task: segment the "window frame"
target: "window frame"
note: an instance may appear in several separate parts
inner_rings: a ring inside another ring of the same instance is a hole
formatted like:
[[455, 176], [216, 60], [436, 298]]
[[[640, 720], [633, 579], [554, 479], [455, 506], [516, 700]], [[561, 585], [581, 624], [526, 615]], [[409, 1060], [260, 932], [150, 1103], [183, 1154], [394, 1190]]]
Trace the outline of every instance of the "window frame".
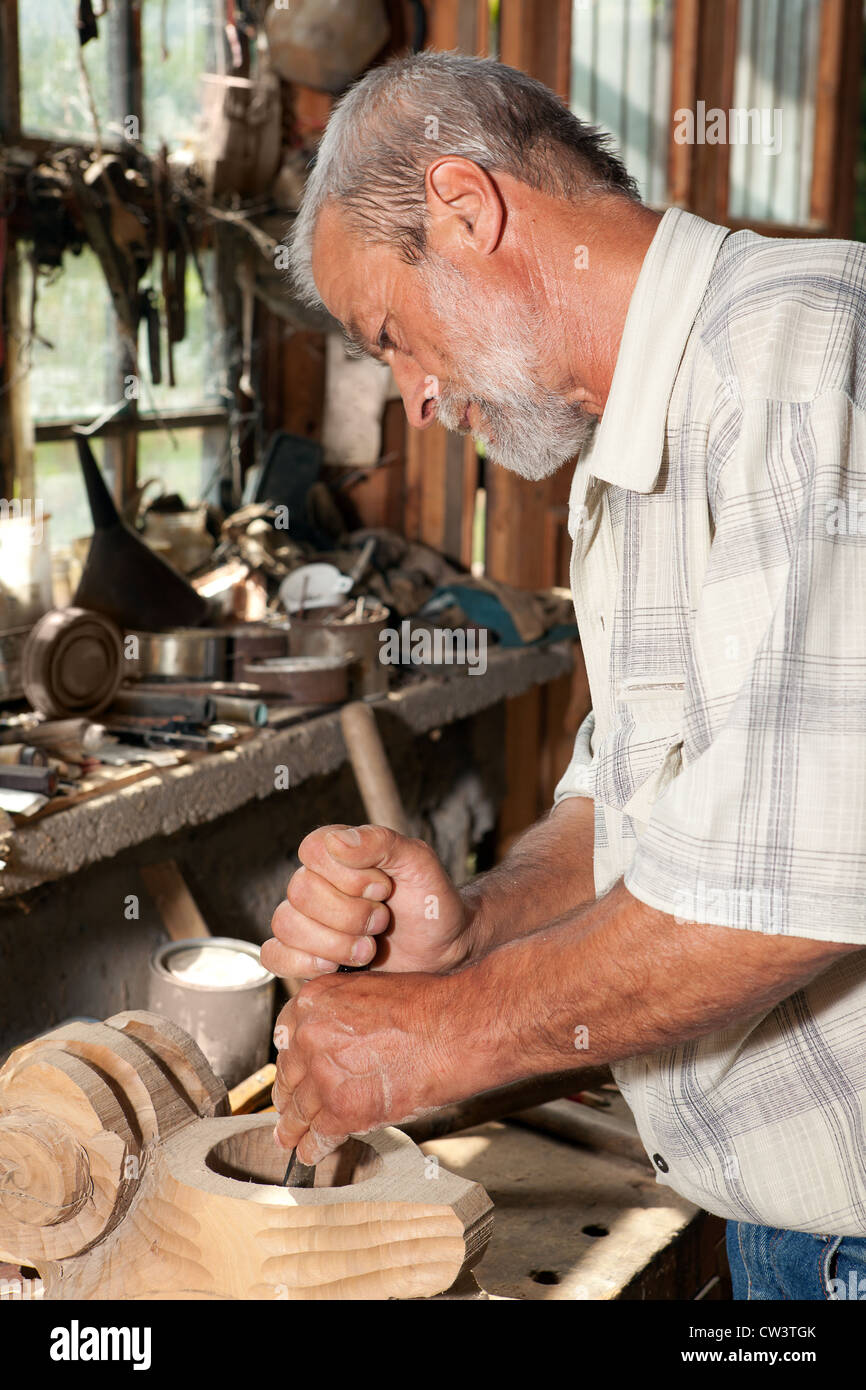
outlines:
[[[145, 433], [191, 429], [224, 428], [228, 436], [232, 417], [228, 406], [208, 405], [181, 410], [163, 409], [152, 415], [142, 415], [133, 397], [94, 433], [105, 442], [104, 466], [113, 478], [115, 499], [120, 507], [135, 493], [138, 484], [139, 436]], [[19, 27], [19, 0], [8, 0], [0, 6], [0, 141], [6, 147], [13, 146], [41, 158], [61, 149], [91, 150], [91, 141], [23, 133], [21, 122], [21, 85]], [[136, 0], [115, 0], [102, 21], [110, 27], [97, 42], [109, 44], [111, 55], [111, 102], [126, 116], [135, 115], [144, 128], [144, 75], [140, 10]], [[69, 418], [41, 422], [30, 415], [33, 445], [75, 439], [77, 433], [92, 426], [92, 420]], [[123, 398], [123, 378], [131, 371], [121, 331], [116, 327], [113, 346], [117, 367], [118, 401]], [[26, 235], [13, 235], [10, 228], [6, 254], [10, 260], [17, 255], [17, 242], [26, 240]], [[121, 152], [124, 142], [109, 137], [102, 140], [104, 153]]]

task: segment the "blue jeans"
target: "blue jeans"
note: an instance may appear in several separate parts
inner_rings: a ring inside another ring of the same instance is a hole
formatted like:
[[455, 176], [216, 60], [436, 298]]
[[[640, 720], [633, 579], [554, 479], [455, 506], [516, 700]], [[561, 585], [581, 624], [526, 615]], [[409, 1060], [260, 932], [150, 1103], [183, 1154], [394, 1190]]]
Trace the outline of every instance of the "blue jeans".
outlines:
[[727, 1248], [735, 1300], [787, 1300], [866, 1301], [866, 1238], [824, 1236], [729, 1221], [727, 1225]]

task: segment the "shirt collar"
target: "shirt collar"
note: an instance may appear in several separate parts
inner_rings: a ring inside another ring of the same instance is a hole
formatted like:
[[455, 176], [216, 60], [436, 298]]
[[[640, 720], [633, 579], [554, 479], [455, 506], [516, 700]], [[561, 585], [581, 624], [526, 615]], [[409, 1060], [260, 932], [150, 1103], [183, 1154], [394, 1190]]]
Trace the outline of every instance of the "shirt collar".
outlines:
[[581, 452], [580, 462], [593, 476], [623, 488], [645, 493], [653, 489], [661, 466], [668, 406], [676, 375], [721, 245], [730, 230], [710, 223], [679, 208], [667, 209], [648, 249], [630, 302], [607, 403], [589, 446]]

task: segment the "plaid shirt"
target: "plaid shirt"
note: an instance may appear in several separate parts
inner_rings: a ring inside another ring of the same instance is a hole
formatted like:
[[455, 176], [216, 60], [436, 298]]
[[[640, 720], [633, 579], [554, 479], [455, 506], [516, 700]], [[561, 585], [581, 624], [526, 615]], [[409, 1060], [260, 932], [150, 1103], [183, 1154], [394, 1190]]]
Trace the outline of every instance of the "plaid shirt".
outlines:
[[[595, 798], [595, 889], [605, 893], [620, 877], [635, 897], [684, 921], [866, 945], [866, 247], [842, 241], [771, 239], [716, 227], [680, 210], [668, 210], [658, 228], [632, 297], [608, 403], [591, 445], [580, 457], [571, 493], [572, 588], [594, 705], [555, 796], [586, 795]], [[711, 1212], [737, 1220], [833, 1235], [866, 1235], [866, 950], [852, 954], [774, 1008], [711, 1036], [617, 1065], [614, 1071], [663, 1182]]]

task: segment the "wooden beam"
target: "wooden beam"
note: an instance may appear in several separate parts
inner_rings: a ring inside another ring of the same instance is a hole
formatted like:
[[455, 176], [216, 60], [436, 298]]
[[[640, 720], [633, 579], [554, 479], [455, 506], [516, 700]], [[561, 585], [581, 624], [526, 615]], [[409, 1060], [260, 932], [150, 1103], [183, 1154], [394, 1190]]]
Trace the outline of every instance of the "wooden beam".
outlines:
[[864, 9], [858, 0], [846, 0], [846, 28], [843, 63], [838, 91], [840, 139], [837, 155], [837, 171], [836, 194], [832, 222], [833, 235], [844, 238], [851, 238], [854, 225], [856, 175], [858, 148], [861, 126], [861, 89], [864, 55]]
[[[717, 108], [727, 112], [733, 105], [736, 51], [738, 30], [738, 0], [701, 0], [699, 7], [698, 40], [693, 110], [697, 101], [704, 101], [707, 109]], [[730, 142], [717, 144], [696, 144], [693, 151], [691, 188], [689, 204], [690, 210], [714, 223], [726, 223], [728, 206], [730, 156]]]
[[671, 82], [671, 100], [669, 130], [668, 163], [669, 200], [671, 204], [686, 207], [690, 205], [693, 183], [693, 163], [694, 145], [674, 142], [673, 133], [676, 126], [676, 113], [682, 109], [695, 110], [698, 61], [698, 40], [701, 5], [701, 0], [675, 0], [672, 45]]
[[276, 1067], [272, 1062], [267, 1064], [239, 1083], [228, 1092], [231, 1114], [247, 1114], [259, 1111], [270, 1098], [276, 1075]]
[[140, 866], [140, 874], [156, 906], [169, 937], [173, 940], [208, 937], [211, 933], [176, 863], [172, 859], [162, 863]]
[[502, 62], [520, 68], [547, 85], [566, 102], [570, 94], [571, 0], [549, 0], [542, 6], [534, 0], [500, 0], [500, 57]]
[[[468, 565], [471, 558], [472, 521], [478, 482], [477, 454], [472, 440], [450, 435], [438, 424], [422, 432], [407, 426], [405, 504], [403, 527], [406, 535], [442, 550], [450, 558]], [[488, 9], [478, 0], [427, 0], [428, 21], [427, 48], [483, 55], [487, 52], [488, 30]]]
[[0, 9], [0, 132], [5, 145], [16, 143], [20, 135], [20, 81], [18, 11], [17, 0], [5, 0]]
[[860, 103], [860, 86], [863, 34], [863, 9], [857, 0], [823, 0], [818, 62], [810, 212], [813, 222], [827, 234], [844, 237], [850, 234], [853, 216], [854, 176]]
[[23, 251], [19, 244], [10, 234], [7, 223], [4, 228], [6, 242], [0, 300], [4, 353], [0, 374], [0, 494], [8, 500], [15, 496], [32, 498], [35, 490], [33, 436], [29, 388], [29, 366], [24, 348], [28, 331], [22, 316], [23, 291], [21, 274]]
[[[204, 429], [225, 427], [227, 423], [227, 413], [224, 409], [205, 408], [198, 410], [165, 410], [156, 415], [145, 415], [131, 416], [123, 412], [105, 422], [96, 433], [96, 438], [123, 435], [133, 431], [139, 433], [149, 433], [175, 429], [196, 428]], [[35, 438], [37, 443], [53, 442], [71, 437], [77, 430], [92, 425], [92, 420], [66, 418], [35, 425]]]

